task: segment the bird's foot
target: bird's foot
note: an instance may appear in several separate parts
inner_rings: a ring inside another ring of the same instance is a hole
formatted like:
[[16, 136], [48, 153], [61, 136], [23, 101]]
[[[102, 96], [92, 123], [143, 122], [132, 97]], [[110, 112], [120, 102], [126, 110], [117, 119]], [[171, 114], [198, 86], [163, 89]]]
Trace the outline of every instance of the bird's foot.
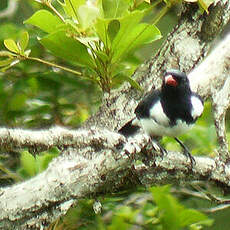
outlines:
[[157, 144], [157, 148], [158, 147], [160, 151], [159, 150], [160, 154], [160, 156], [162, 160], [165, 154], [166, 156], [168, 152], [167, 151], [164, 147], [162, 147], [160, 143], [156, 140], [152, 141], [154, 142], [153, 145], [154, 147], [154, 144]]
[[168, 155], [166, 154], [168, 153], [166, 149], [164, 148], [158, 143], [158, 147], [160, 148], [161, 155], [161, 159], [163, 159], [164, 155]]
[[188, 149], [179, 139], [175, 137], [174, 139], [180, 144], [184, 151], [183, 152], [184, 155], [190, 159], [191, 165], [191, 169], [196, 163], [196, 162], [194, 158], [191, 154]]
[[185, 150], [184, 148], [183, 154], [190, 159], [190, 164], [191, 162], [190, 166], [191, 164], [191, 169], [196, 163], [196, 162], [194, 158], [188, 150], [187, 147]]

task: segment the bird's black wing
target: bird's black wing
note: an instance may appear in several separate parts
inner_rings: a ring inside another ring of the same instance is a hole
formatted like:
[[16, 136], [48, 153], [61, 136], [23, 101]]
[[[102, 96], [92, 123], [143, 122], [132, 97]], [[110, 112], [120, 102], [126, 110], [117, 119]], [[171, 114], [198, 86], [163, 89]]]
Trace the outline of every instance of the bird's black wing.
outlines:
[[136, 116], [138, 119], [143, 118], [149, 118], [150, 116], [150, 110], [154, 104], [155, 103], [159, 100], [160, 100], [160, 94], [161, 94], [160, 90], [153, 90], [141, 101], [140, 102], [136, 108], [135, 111]]
[[134, 119], [131, 120], [125, 124], [122, 128], [118, 130], [119, 133], [127, 137], [134, 135], [140, 128], [138, 125], [134, 125], [133, 122]]
[[140, 127], [138, 124], [137, 120], [141, 118], [146, 118], [150, 117], [150, 109], [153, 104], [157, 102], [160, 98], [160, 90], [152, 90], [147, 96], [142, 99], [138, 105], [135, 110], [136, 118], [133, 119], [126, 123], [118, 132], [124, 135], [125, 136], [131, 136], [135, 134], [140, 128]]

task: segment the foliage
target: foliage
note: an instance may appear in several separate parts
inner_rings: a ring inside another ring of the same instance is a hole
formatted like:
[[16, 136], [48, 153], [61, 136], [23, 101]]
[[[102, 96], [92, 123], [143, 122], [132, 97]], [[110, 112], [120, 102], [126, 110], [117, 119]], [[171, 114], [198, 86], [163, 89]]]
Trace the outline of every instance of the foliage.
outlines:
[[[184, 229], [197, 230], [203, 229], [203, 226], [212, 226], [213, 221], [204, 214], [193, 209], [187, 209], [176, 200], [170, 193], [170, 186], [164, 186], [160, 187], [153, 187], [149, 189], [151, 196], [146, 196], [146, 194], [133, 194], [133, 198], [129, 198], [134, 201], [128, 204], [120, 198], [107, 198], [102, 201], [102, 205], [103, 209], [101, 214], [95, 214], [93, 210], [93, 200], [83, 201], [79, 202], [75, 208], [70, 209], [65, 217], [52, 224], [49, 228], [49, 230], [54, 229], [98, 229], [102, 230], [106, 229], [111, 230], [115, 230], [119, 229], [124, 230], [132, 229], [134, 227], [139, 227], [139, 229], [173, 230], [180, 230]], [[147, 199], [143, 199], [141, 203], [138, 200], [145, 195]]]
[[53, 148], [48, 151], [43, 152], [38, 155], [34, 156], [30, 153], [27, 151], [23, 151], [21, 152], [20, 161], [21, 162], [20, 167], [18, 170], [18, 174], [22, 176], [24, 178], [32, 177], [39, 173], [43, 171], [47, 168], [50, 161], [54, 158], [58, 156], [59, 152], [56, 148]]
[[93, 4], [89, 4], [85, 1], [75, 1], [65, 0], [63, 3], [59, 2], [65, 13], [64, 17], [57, 12], [52, 6], [50, 1], [43, 1], [56, 15], [44, 9], [37, 11], [24, 23], [33, 25], [37, 27], [45, 33], [39, 40], [42, 45], [56, 56], [61, 58], [72, 64], [77, 70], [59, 66], [59, 65], [37, 58], [31, 57], [29, 48], [26, 50], [29, 40], [29, 36], [27, 32], [23, 33], [16, 43], [13, 39], [8, 39], [4, 40], [4, 44], [8, 51], [1, 51], [0, 56], [7, 57], [0, 62], [3, 71], [11, 67], [24, 59], [36, 61], [74, 73], [82, 78], [91, 80], [97, 83], [103, 91], [109, 92], [111, 88], [117, 87], [121, 81], [127, 81], [135, 87], [140, 89], [137, 83], [130, 77], [136, 67], [132, 60], [134, 53], [137, 48], [160, 38], [160, 31], [152, 24], [141, 22], [145, 15], [151, 10], [152, 6], [143, 2], [134, 7], [134, 1], [119, 0], [115, 1], [105, 0], [98, 1]]
[[201, 226], [204, 225], [210, 226], [213, 222], [209, 219], [203, 214], [193, 209], [187, 209], [180, 204], [179, 204], [175, 198], [170, 195], [169, 190], [170, 187], [166, 186], [162, 186], [164, 187], [159, 187], [151, 188], [150, 190], [152, 193], [155, 201], [161, 213], [160, 217], [163, 229], [171, 230], [182, 229], [186, 227], [186, 226], [190, 226], [190, 230], [196, 230], [201, 229]]
[[[24, 59], [36, 61], [74, 73], [82, 78], [91, 80], [97, 83], [103, 91], [110, 92], [111, 89], [120, 85], [120, 82], [128, 81], [132, 86], [140, 89], [139, 85], [130, 77], [137, 66], [133, 61], [133, 56], [137, 48], [161, 38], [161, 35], [155, 24], [167, 11], [169, 7], [180, 1], [172, 0], [165, 0], [166, 5], [152, 23], [142, 22], [143, 18], [151, 11], [154, 6], [158, 5], [159, 1], [152, 5], [145, 3], [149, 1], [121, 0], [102, 0], [91, 3], [84, 0], [79, 1], [71, 0], [58, 1], [65, 14], [61, 15], [52, 5], [52, 1], [44, 0], [37, 1], [42, 3], [48, 7], [54, 14], [44, 9], [38, 11], [25, 21], [26, 24], [30, 24], [37, 27], [45, 33], [39, 40], [42, 45], [56, 56], [61, 58], [72, 64], [77, 70], [60, 66], [38, 58], [31, 57], [29, 48], [26, 50], [29, 39], [29, 33], [24, 32], [17, 42], [10, 38], [5, 40], [4, 44], [8, 51], [1, 51], [0, 56], [5, 57], [0, 63], [3, 72]], [[199, 4], [208, 12], [208, 7], [213, 1], [198, 0]]]

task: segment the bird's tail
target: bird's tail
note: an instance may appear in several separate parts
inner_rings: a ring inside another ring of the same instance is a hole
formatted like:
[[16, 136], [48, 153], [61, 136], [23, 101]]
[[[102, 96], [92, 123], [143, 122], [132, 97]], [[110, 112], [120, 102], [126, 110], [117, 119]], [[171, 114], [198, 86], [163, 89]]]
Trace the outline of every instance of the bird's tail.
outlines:
[[117, 131], [121, 134], [127, 137], [131, 136], [137, 133], [137, 131], [141, 128], [136, 124], [135, 119], [130, 120], [128, 123], [127, 123], [120, 129]]

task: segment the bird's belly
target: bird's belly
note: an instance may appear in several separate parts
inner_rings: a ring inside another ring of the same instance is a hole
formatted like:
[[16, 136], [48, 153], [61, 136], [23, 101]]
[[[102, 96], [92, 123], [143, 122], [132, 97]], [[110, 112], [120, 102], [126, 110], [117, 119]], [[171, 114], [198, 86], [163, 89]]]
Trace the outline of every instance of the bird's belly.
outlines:
[[187, 132], [193, 125], [191, 124], [187, 124], [187, 123], [180, 120], [177, 121], [176, 125], [172, 126], [164, 126], [157, 123], [152, 119], [144, 118], [143, 120], [143, 117], [140, 121], [141, 125], [143, 129], [148, 135], [153, 136], [170, 136], [175, 137]]

